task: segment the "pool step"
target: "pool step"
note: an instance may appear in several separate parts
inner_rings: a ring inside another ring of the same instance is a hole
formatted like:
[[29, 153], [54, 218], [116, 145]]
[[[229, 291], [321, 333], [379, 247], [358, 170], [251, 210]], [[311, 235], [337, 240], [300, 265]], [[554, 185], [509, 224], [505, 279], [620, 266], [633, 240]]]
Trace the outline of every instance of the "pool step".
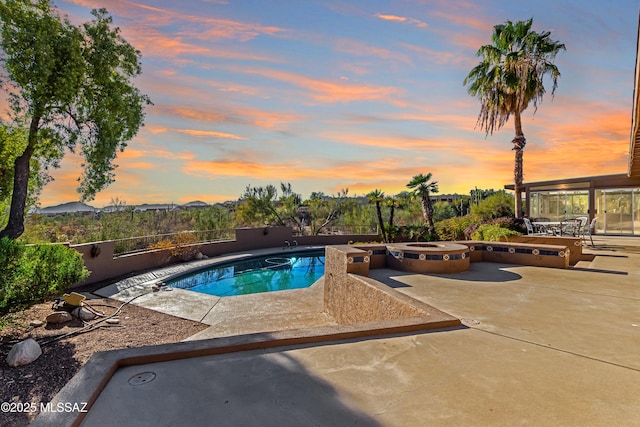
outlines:
[[592, 262], [590, 261], [578, 261], [573, 267], [573, 268], [578, 269], [590, 269], [591, 267]]

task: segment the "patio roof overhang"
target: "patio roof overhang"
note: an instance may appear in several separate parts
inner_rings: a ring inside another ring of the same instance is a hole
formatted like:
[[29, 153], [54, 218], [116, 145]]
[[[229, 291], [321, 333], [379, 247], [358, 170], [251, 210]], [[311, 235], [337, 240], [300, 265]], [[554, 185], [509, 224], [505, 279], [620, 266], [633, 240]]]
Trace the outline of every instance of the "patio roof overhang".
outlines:
[[[567, 191], [597, 189], [618, 189], [631, 187], [636, 188], [640, 187], [640, 175], [632, 176], [623, 173], [623, 174], [608, 175], [560, 179], [547, 181], [531, 182], [523, 183], [523, 192], [550, 191]], [[503, 187], [508, 190], [514, 190], [514, 184], [508, 184]]]
[[636, 60], [634, 83], [632, 122], [630, 140], [628, 175], [630, 177], [640, 177], [640, 143], [638, 142], [640, 138], [640, 15], [639, 15]]

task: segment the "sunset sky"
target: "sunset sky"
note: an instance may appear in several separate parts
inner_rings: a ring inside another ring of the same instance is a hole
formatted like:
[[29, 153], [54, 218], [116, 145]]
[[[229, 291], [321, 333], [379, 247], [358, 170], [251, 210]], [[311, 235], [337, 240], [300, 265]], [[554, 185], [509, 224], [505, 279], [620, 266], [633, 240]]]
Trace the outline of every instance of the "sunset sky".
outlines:
[[[135, 83], [155, 104], [147, 109], [146, 124], [117, 160], [116, 182], [99, 194], [91, 204], [101, 208], [117, 197], [130, 204], [202, 201], [211, 203], [239, 198], [245, 187], [286, 182], [306, 198], [313, 190], [331, 194], [348, 187], [350, 194], [364, 194], [378, 187], [389, 195], [401, 192], [414, 174], [432, 172], [443, 193], [468, 193], [471, 188], [500, 188], [513, 181], [512, 121], [491, 137], [475, 128], [480, 103], [469, 95], [461, 82], [478, 60], [475, 54], [479, 46], [489, 43], [494, 24], [534, 18], [534, 31], [547, 30], [567, 47], [555, 60], [562, 74], [554, 99], [549, 92], [534, 116], [532, 106], [523, 115], [523, 126], [528, 144], [524, 154], [525, 182], [556, 178], [623, 173], [627, 171], [639, 5], [637, 1], [563, 0], [406, 0], [390, 1], [272, 0], [187, 0], [175, 1], [74, 0], [54, 2], [75, 23], [86, 21], [92, 8], [107, 7], [126, 39], [142, 53], [143, 72]], [[42, 193], [41, 206], [79, 200], [76, 189], [80, 160], [69, 154]]]

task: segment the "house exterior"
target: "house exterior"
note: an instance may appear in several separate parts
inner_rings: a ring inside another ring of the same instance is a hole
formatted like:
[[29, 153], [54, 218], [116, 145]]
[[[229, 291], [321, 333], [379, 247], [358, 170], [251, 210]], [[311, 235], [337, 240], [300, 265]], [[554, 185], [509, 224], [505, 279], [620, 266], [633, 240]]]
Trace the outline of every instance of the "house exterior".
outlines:
[[[525, 215], [534, 218], [547, 218], [551, 220], [557, 220], [587, 216], [591, 219], [596, 218], [595, 232], [602, 234], [633, 235], [640, 236], [640, 145], [639, 141], [640, 137], [640, 21], [639, 23], [634, 84], [633, 107], [631, 128], [628, 171], [620, 174], [524, 183], [523, 188], [524, 201], [523, 206]], [[504, 185], [505, 189], [514, 190], [514, 184]]]

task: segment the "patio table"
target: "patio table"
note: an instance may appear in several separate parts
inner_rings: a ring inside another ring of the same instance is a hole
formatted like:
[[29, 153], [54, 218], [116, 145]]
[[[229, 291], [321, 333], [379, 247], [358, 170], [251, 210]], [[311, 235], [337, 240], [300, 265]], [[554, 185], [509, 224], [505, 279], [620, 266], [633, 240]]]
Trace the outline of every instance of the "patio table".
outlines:
[[[567, 234], [576, 235], [577, 233], [577, 229], [579, 225], [579, 221], [575, 220], [565, 220], [561, 221], [541, 221], [531, 222], [539, 230], [548, 234], [559, 235]], [[574, 231], [568, 231], [572, 229]]]

